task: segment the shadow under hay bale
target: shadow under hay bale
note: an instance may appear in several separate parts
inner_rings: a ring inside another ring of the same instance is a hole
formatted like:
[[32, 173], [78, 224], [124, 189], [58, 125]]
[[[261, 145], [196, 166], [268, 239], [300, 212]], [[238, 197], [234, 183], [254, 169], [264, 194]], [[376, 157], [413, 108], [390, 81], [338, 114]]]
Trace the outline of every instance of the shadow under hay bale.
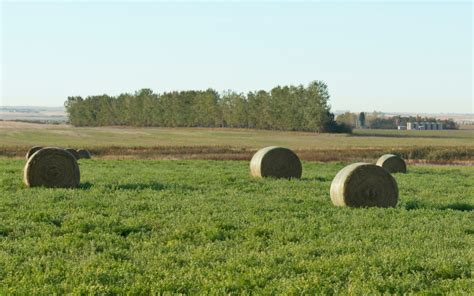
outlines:
[[80, 180], [80, 174], [79, 167], [76, 160], [72, 154], [60, 148], [55, 148], [50, 147], [41, 149], [32, 155], [27, 162], [24, 169], [24, 182], [29, 187], [34, 187], [41, 186], [51, 188], [74, 188], [79, 186]]
[[474, 211], [474, 205], [466, 203], [462, 203], [456, 202], [458, 203], [452, 203], [438, 207], [439, 209], [446, 210], [467, 211], [466, 212]]
[[385, 169], [389, 172], [392, 173], [406, 173], [407, 169], [405, 161], [400, 157], [396, 155], [392, 154], [385, 154], [379, 158], [376, 164], [377, 165], [384, 168]]
[[302, 168], [301, 161], [295, 153], [289, 149], [275, 146], [271, 146], [258, 150], [253, 156], [250, 163], [250, 169], [252, 176], [257, 177], [291, 178], [301, 178], [302, 172]]
[[412, 210], [427, 209], [434, 210], [432, 209], [441, 210], [450, 210], [467, 212], [474, 211], [474, 205], [467, 203], [458, 202], [446, 204], [447, 205], [430, 204], [417, 200], [410, 200], [412, 201], [407, 201], [404, 206], [406, 210]]
[[331, 185], [330, 192], [331, 199], [334, 205], [338, 206], [361, 207], [395, 207], [398, 200], [398, 187], [396, 182], [389, 172], [379, 166], [366, 163], [357, 163], [347, 166], [339, 171], [333, 180]]
[[173, 183], [166, 184], [155, 182], [151, 182], [149, 183], [136, 183], [114, 184], [109, 184], [105, 187], [113, 190], [133, 190], [131, 191], [140, 190], [148, 190], [159, 191], [168, 189], [184, 191], [195, 191], [199, 189], [185, 184]]

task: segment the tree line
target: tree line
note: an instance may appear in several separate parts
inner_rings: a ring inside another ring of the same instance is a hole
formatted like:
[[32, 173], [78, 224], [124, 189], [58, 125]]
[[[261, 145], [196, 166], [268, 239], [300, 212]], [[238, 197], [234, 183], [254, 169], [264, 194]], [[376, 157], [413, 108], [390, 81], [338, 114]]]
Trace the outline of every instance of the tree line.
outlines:
[[411, 116], [403, 116], [399, 115], [390, 117], [385, 116], [382, 112], [373, 111], [375, 112], [369, 113], [362, 112], [358, 114], [349, 112], [336, 116], [336, 120], [338, 123], [347, 125], [353, 128], [357, 127], [361, 127], [361, 114], [364, 122], [363, 127], [374, 129], [396, 129], [400, 125], [406, 126], [408, 122], [439, 122], [443, 123], [443, 129], [458, 129], [459, 127], [453, 119], [440, 120], [433, 117]]
[[227, 91], [220, 94], [211, 88], [203, 91], [198, 90], [176, 91], [158, 94], [149, 89], [142, 89], [132, 94], [126, 93], [115, 96], [104, 95], [90, 96], [83, 98], [79, 96], [68, 97], [65, 105], [70, 124], [77, 126], [107, 126], [114, 125], [148, 127], [223, 127], [325, 132], [350, 132], [351, 128], [344, 124], [338, 124], [334, 119], [334, 115], [330, 112], [328, 88], [326, 84], [320, 81], [314, 81], [305, 87], [301, 85], [295, 86], [278, 86], [268, 91], [260, 90], [245, 94], [232, 91]]

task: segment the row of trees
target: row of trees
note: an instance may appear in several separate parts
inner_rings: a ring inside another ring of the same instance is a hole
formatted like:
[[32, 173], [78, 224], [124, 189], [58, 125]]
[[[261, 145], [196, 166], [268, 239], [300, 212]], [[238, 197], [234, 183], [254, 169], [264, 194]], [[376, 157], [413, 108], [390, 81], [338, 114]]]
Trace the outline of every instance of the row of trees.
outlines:
[[406, 126], [408, 122], [443, 122], [443, 129], [457, 129], [458, 125], [451, 119], [443, 120], [439, 120], [435, 118], [431, 117], [411, 116], [400, 116], [386, 117], [383, 113], [374, 111], [374, 112], [365, 114], [367, 113], [362, 112], [358, 114], [354, 113], [348, 112], [341, 114], [336, 117], [336, 121], [341, 124], [345, 124], [354, 128], [357, 127], [365, 127], [375, 129], [397, 129], [398, 125], [404, 125]]
[[228, 91], [221, 94], [212, 89], [201, 91], [177, 91], [158, 94], [149, 89], [143, 89], [133, 94], [124, 93], [116, 97], [107, 95], [91, 96], [84, 98], [77, 96], [68, 98], [65, 104], [70, 123], [75, 126], [100, 126], [115, 125], [138, 126], [181, 127], [226, 127], [329, 132], [351, 132], [350, 128], [343, 124], [337, 124], [328, 104], [329, 96], [326, 84], [320, 81], [315, 81], [306, 86], [279, 86], [274, 88], [269, 92], [262, 90], [245, 94]]

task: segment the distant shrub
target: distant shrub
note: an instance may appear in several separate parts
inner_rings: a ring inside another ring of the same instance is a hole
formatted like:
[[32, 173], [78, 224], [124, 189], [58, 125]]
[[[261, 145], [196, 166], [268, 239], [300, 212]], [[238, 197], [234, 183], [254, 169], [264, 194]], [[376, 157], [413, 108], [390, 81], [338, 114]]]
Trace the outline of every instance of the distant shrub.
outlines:
[[465, 148], [453, 148], [455, 149], [443, 150], [436, 150], [432, 151], [427, 155], [426, 159], [429, 160], [460, 160], [473, 159], [474, 157], [474, 150]]
[[419, 147], [415, 148], [409, 148], [401, 150], [395, 150], [391, 152], [405, 159], [423, 159], [431, 161], [442, 161], [465, 160], [470, 160], [474, 159], [474, 149], [469, 147]]
[[425, 159], [426, 157], [433, 149], [432, 147], [421, 147], [419, 148], [415, 148], [410, 151], [408, 151], [407, 156], [407, 158], [412, 159]]
[[353, 129], [352, 126], [346, 123], [339, 123], [335, 121], [329, 121], [331, 122], [327, 122], [323, 127], [322, 132], [329, 133], [346, 133], [351, 134]]

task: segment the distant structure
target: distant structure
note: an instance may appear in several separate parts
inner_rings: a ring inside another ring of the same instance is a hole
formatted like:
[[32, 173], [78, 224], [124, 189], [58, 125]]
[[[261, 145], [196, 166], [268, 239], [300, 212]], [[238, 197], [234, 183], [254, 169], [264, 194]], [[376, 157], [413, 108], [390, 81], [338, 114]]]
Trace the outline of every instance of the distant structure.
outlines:
[[356, 123], [356, 127], [359, 128], [365, 128], [365, 113], [363, 112], [361, 112], [358, 117], [358, 119]]
[[410, 130], [443, 130], [443, 123], [441, 122], [408, 122], [406, 126], [398, 126], [399, 130], [403, 129]]

